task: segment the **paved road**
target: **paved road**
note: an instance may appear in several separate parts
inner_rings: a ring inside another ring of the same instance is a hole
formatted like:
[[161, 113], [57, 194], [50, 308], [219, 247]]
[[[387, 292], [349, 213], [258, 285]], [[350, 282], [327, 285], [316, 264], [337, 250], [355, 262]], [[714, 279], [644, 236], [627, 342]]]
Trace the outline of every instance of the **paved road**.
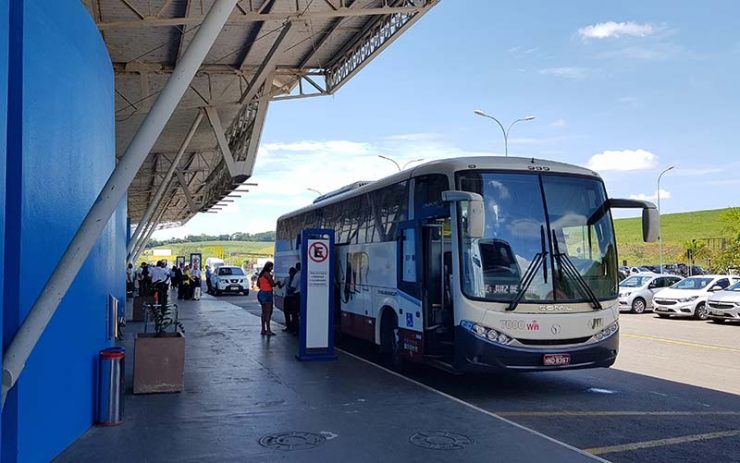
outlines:
[[[722, 325], [690, 320], [659, 319], [651, 314], [636, 315], [624, 314], [621, 319], [622, 335], [619, 359], [613, 368], [567, 372], [458, 377], [425, 367], [412, 368], [404, 373], [407, 377], [483, 409], [500, 415], [581, 449], [615, 462], [740, 462], [740, 326]], [[253, 296], [230, 296], [222, 298], [257, 315], [259, 311]], [[377, 361], [372, 349], [362, 343], [350, 343], [340, 347], [370, 361]], [[282, 322], [282, 314], [277, 310], [273, 319]]]

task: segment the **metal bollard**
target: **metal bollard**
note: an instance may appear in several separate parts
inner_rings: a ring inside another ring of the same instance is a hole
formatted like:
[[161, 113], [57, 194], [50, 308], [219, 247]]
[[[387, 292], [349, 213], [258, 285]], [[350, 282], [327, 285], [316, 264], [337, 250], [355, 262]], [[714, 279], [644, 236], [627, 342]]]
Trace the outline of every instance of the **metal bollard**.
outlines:
[[98, 393], [96, 424], [104, 426], [113, 426], [121, 423], [123, 414], [123, 399], [125, 372], [125, 349], [121, 347], [114, 347], [100, 351], [99, 356], [99, 370]]

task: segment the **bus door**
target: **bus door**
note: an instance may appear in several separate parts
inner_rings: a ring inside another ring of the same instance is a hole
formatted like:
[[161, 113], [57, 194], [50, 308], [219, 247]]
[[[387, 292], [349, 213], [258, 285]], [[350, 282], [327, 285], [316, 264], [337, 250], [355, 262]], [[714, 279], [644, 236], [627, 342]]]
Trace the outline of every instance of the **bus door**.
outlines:
[[422, 226], [422, 274], [421, 297], [423, 308], [425, 350], [428, 355], [444, 356], [451, 353], [454, 345], [454, 321], [450, 293], [451, 257], [450, 218], [432, 220]]

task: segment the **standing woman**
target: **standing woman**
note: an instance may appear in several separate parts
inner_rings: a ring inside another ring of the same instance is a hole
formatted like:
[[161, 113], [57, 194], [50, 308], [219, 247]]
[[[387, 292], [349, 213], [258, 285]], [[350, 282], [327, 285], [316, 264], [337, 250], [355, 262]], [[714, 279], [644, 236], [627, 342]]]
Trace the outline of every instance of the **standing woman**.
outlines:
[[282, 283], [275, 282], [271, 273], [275, 264], [271, 262], [267, 262], [258, 276], [257, 283], [259, 290], [257, 297], [262, 309], [262, 314], [261, 318], [262, 324], [262, 328], [261, 335], [271, 336], [275, 334], [270, 329], [271, 318], [273, 309], [273, 289], [275, 286], [282, 287]]

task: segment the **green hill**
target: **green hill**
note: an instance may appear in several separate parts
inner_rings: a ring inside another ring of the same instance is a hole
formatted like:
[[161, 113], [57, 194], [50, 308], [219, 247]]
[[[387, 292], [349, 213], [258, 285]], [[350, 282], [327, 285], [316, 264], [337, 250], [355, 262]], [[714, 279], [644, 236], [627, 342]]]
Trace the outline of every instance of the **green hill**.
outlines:
[[[661, 218], [661, 226], [663, 245], [664, 263], [687, 262], [685, 243], [692, 240], [704, 241], [711, 250], [719, 247], [723, 238], [728, 238], [719, 216], [728, 209], [719, 209], [673, 214], [664, 214]], [[618, 245], [620, 265], [625, 259], [629, 265], [657, 264], [659, 260], [659, 248], [658, 243], [643, 243], [642, 238], [641, 218], [615, 219], [614, 224]], [[711, 263], [696, 261], [700, 265], [707, 265]]]
[[[204, 262], [209, 257], [217, 257], [220, 251], [220, 247], [223, 247], [223, 253], [224, 259], [227, 264], [240, 265], [246, 261], [253, 262], [259, 257], [271, 257], [274, 253], [274, 243], [261, 241], [206, 241], [202, 242], [197, 242], [170, 244], [155, 247], [154, 249], [160, 250], [167, 249], [171, 250], [172, 257], [165, 257], [170, 263], [174, 262], [176, 256], [180, 255], [185, 256], [188, 261], [190, 253], [202, 253]], [[138, 259], [150, 261], [157, 259], [151, 256], [151, 250], [149, 249]]]

